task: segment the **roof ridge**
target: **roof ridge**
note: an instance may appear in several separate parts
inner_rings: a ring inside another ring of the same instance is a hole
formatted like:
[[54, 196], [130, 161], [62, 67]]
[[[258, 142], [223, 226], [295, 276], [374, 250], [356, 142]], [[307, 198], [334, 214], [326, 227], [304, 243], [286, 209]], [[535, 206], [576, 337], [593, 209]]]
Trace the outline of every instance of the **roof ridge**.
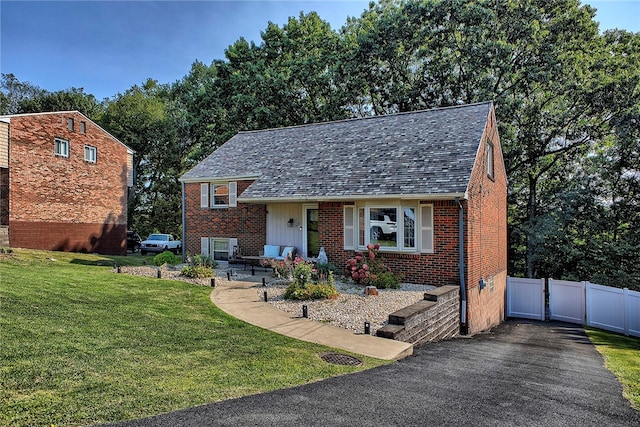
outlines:
[[426, 109], [408, 111], [377, 115], [362, 117], [357, 117], [338, 120], [308, 123], [271, 128], [239, 131], [236, 134], [246, 134], [281, 130], [302, 128], [306, 127], [327, 125], [339, 123], [344, 123], [356, 121], [385, 118], [430, 112], [462, 108], [467, 108], [486, 104], [490, 105], [494, 102], [490, 99], [489, 101], [485, 101], [468, 104], [461, 104], [449, 106]]

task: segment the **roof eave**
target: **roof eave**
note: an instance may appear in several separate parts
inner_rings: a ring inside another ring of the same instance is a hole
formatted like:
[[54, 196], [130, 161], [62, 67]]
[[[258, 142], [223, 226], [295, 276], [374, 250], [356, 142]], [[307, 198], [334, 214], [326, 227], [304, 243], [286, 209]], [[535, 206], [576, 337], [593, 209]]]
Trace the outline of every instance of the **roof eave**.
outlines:
[[466, 192], [462, 193], [449, 193], [415, 194], [397, 194], [375, 195], [363, 195], [327, 196], [298, 196], [276, 197], [250, 198], [237, 197], [238, 203], [280, 203], [303, 202], [332, 202], [347, 201], [370, 200], [374, 199], [381, 200], [454, 200], [458, 198], [465, 201], [468, 197]]
[[218, 177], [185, 177], [183, 176], [179, 178], [179, 181], [185, 183], [196, 183], [215, 182], [236, 181], [249, 180], [253, 180], [258, 179], [261, 175], [252, 174], [250, 175], [224, 176]]

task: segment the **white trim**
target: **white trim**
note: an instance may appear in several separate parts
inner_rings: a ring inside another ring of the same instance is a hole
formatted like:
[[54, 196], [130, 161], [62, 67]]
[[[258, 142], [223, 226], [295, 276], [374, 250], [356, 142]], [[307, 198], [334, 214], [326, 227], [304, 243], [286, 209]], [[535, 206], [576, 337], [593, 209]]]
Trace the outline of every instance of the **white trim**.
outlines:
[[[70, 154], [70, 141], [66, 139], [57, 137], [55, 137], [54, 140], [54, 155], [58, 157], [69, 158]], [[58, 149], [61, 147], [66, 147], [65, 152], [61, 152], [63, 151]]]
[[284, 202], [288, 203], [295, 202], [311, 202], [352, 201], [369, 200], [373, 201], [380, 200], [400, 200], [405, 201], [414, 200], [454, 200], [458, 198], [462, 200], [468, 200], [468, 194], [466, 191], [463, 193], [423, 194], [400, 194], [376, 195], [360, 195], [328, 196], [302, 196], [280, 197], [252, 198], [238, 197], [238, 203], [273, 203]]
[[207, 237], [201, 237], [201, 255], [204, 256], [209, 256], [209, 238]]
[[202, 177], [186, 178], [182, 177], [178, 180], [185, 183], [194, 183], [206, 181], [209, 182], [222, 182], [239, 181], [257, 179], [262, 175], [251, 174], [253, 175], [240, 175], [236, 176], [216, 177]]
[[[84, 161], [90, 163], [97, 163], [97, 147], [85, 144], [84, 147]], [[89, 153], [89, 156], [87, 156], [87, 153]]]
[[[434, 221], [434, 204], [420, 204], [418, 207], [418, 214], [420, 219], [419, 224], [419, 228], [417, 231], [418, 247], [421, 253], [435, 253], [435, 244]], [[428, 207], [430, 216], [429, 220], [430, 226], [425, 226], [424, 215], [424, 209]], [[430, 234], [430, 248], [425, 246], [423, 239], [423, 233], [426, 232]]]
[[237, 182], [235, 181], [230, 181], [228, 184], [228, 189], [229, 195], [228, 206], [231, 207], [237, 207]]
[[209, 183], [201, 183], [200, 186], [200, 207], [204, 209], [209, 207]]
[[[357, 228], [356, 226], [357, 220], [356, 214], [357, 210], [355, 205], [345, 205], [343, 208], [343, 245], [344, 249], [349, 250], [354, 250], [357, 245], [357, 236], [356, 232]], [[347, 225], [347, 219], [349, 216], [351, 219], [351, 226]], [[349, 240], [346, 236], [350, 236]]]

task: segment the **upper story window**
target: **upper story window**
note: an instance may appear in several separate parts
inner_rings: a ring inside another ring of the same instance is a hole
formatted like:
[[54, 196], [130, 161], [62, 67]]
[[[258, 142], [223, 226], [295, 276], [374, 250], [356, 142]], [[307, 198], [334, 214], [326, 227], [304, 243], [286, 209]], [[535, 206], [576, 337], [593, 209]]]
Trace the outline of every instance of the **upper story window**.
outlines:
[[92, 146], [86, 145], [85, 144], [84, 151], [84, 159], [86, 162], [95, 163], [97, 162], [97, 148]]
[[55, 138], [54, 141], [54, 153], [56, 156], [65, 157], [69, 158], [69, 141], [59, 138]]
[[80, 132], [83, 134], [87, 133], [86, 132], [86, 123], [85, 121], [81, 121], [80, 124]]
[[74, 131], [74, 119], [72, 118], [68, 118], [67, 121], [67, 126], [69, 131]]
[[227, 183], [201, 183], [201, 192], [200, 194], [201, 208], [218, 208], [233, 207], [237, 206], [237, 182], [229, 182]]
[[382, 251], [433, 252], [433, 210], [432, 205], [415, 205], [382, 206], [366, 205], [358, 207], [352, 206], [344, 206], [344, 225], [345, 249], [365, 249], [368, 244], [379, 244]]
[[490, 179], [494, 177], [494, 147], [493, 143], [489, 140], [487, 140], [486, 147], [486, 159], [487, 171], [487, 175]]

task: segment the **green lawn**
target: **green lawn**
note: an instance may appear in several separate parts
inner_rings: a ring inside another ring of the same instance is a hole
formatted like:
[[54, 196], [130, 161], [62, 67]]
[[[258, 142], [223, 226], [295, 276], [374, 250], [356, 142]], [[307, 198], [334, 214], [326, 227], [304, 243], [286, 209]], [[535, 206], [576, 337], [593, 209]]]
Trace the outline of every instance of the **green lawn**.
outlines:
[[181, 282], [116, 274], [111, 270], [114, 259], [121, 265], [143, 262], [141, 257], [106, 257], [67, 253], [17, 250], [13, 254], [0, 256], [0, 425], [15, 426], [52, 425], [82, 425], [137, 418], [220, 400], [297, 385], [377, 366], [386, 362], [364, 357], [365, 367], [351, 367], [328, 364], [318, 357], [327, 347], [295, 340], [248, 325], [225, 314], [209, 301], [211, 289]]
[[635, 409], [640, 410], [640, 338], [628, 337], [597, 329], [586, 328], [587, 335], [602, 355], [605, 361], [605, 367], [615, 374], [623, 386], [623, 394], [631, 403]]

